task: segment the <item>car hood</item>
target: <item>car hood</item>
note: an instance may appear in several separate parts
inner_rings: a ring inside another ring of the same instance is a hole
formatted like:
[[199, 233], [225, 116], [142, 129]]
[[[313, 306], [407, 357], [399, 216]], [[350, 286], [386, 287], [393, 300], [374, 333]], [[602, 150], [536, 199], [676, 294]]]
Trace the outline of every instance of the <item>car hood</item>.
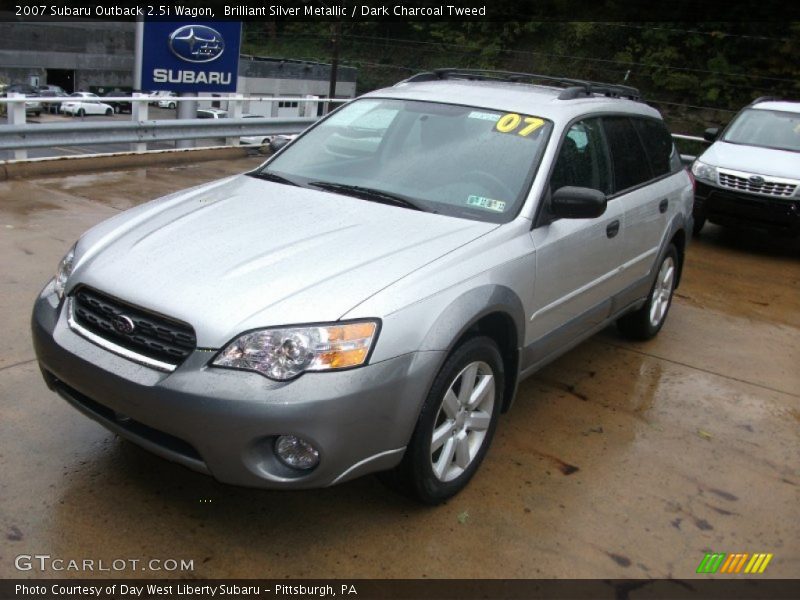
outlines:
[[785, 150], [781, 150], [717, 141], [700, 156], [700, 160], [708, 164], [725, 169], [729, 169], [767, 176], [797, 179], [800, 172], [800, 153]]
[[242, 175], [189, 190], [134, 208], [94, 228], [81, 239], [77, 250], [78, 259], [67, 290], [83, 283], [128, 302], [192, 324], [196, 330], [199, 347], [218, 348], [243, 331], [261, 327], [337, 320], [360, 302], [426, 264], [498, 227], [494, 224], [461, 219], [375, 203], [331, 193], [274, 183]]

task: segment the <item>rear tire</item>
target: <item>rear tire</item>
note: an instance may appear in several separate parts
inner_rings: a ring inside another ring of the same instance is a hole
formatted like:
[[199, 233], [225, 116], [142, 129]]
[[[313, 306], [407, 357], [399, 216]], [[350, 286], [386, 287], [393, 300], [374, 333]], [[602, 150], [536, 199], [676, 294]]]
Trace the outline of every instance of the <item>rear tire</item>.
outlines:
[[111, 109], [107, 109], [105, 113], [106, 116], [112, 116], [114, 113], [115, 112]]
[[464, 488], [478, 469], [490, 445], [498, 420], [503, 398], [504, 382], [503, 361], [497, 345], [489, 337], [474, 337], [456, 348], [447, 359], [436, 377], [424, 404], [402, 461], [393, 471], [381, 474], [381, 479], [393, 488], [426, 504], [433, 505], [446, 501]]
[[662, 257], [657, 270], [654, 282], [645, 304], [639, 309], [625, 315], [617, 320], [618, 329], [626, 338], [642, 341], [653, 338], [661, 329], [667, 317], [674, 291], [680, 266], [677, 251], [674, 245], [670, 244]]

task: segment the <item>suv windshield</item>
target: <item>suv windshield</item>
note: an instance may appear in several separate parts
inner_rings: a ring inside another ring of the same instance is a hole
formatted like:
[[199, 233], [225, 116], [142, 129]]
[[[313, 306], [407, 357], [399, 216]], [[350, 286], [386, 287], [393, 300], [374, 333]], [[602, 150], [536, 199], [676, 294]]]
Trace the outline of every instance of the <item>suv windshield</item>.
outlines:
[[356, 196], [361, 198], [460, 217], [495, 222], [506, 222], [514, 218], [524, 200], [552, 128], [551, 122], [538, 117], [473, 107], [407, 100], [369, 98], [351, 102], [305, 134], [253, 175], [262, 177], [281, 176], [299, 185]]
[[723, 137], [723, 141], [732, 143], [749, 145], [800, 152], [800, 113], [794, 113], [774, 110], [754, 109], [747, 109], [737, 117]]

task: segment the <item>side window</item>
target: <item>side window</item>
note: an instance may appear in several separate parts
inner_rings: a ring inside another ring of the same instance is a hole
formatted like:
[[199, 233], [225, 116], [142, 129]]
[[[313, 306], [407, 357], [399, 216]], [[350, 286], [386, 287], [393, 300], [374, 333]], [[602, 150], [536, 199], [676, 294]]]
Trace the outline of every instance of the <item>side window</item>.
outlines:
[[647, 155], [629, 117], [603, 117], [603, 125], [610, 151], [614, 174], [614, 193], [633, 187], [649, 180], [653, 177]]
[[589, 119], [573, 124], [568, 131], [563, 142], [551, 176], [550, 184], [552, 192], [566, 186], [584, 187], [599, 190], [607, 194], [611, 191], [608, 156], [605, 147], [599, 119]]
[[660, 121], [648, 119], [635, 118], [633, 123], [644, 145], [654, 176], [658, 177], [674, 171], [672, 159], [676, 152], [672, 138], [665, 125]]

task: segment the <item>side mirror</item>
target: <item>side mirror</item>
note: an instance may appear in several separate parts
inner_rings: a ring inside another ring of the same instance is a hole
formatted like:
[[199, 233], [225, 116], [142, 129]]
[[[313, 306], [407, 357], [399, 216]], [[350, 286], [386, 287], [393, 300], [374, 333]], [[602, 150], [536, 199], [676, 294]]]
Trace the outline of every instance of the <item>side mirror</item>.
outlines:
[[606, 211], [607, 203], [606, 195], [598, 190], [581, 187], [565, 186], [557, 190], [552, 194], [550, 202], [550, 211], [555, 217], [580, 219], [587, 218], [595, 218], [600, 216]]
[[288, 144], [291, 140], [285, 137], [281, 136], [276, 136], [272, 138], [269, 144], [269, 147], [272, 153], [275, 153]]
[[713, 127], [711, 128], [707, 128], [704, 132], [703, 136], [706, 141], [710, 142], [714, 142], [717, 138], [719, 134], [719, 128]]

